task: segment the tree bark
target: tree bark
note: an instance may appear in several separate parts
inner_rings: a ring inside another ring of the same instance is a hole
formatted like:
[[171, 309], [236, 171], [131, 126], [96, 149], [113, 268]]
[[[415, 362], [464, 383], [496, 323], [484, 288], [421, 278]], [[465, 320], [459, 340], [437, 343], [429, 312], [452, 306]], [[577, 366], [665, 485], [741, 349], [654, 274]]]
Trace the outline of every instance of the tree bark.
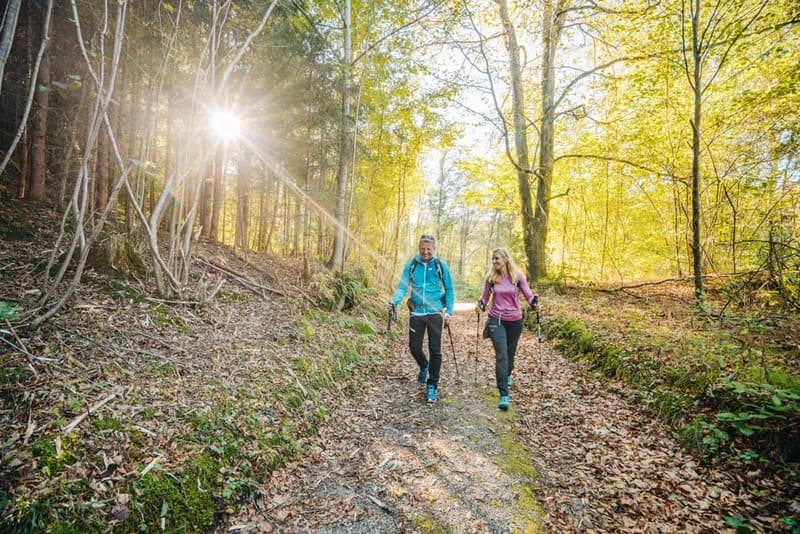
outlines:
[[512, 89], [512, 108], [514, 135], [514, 143], [517, 161], [516, 168], [523, 232], [523, 240], [527, 263], [527, 271], [528, 279], [534, 281], [545, 272], [542, 252], [544, 247], [537, 241], [542, 235], [546, 236], [546, 226], [544, 234], [537, 233], [537, 222], [534, 215], [529, 177], [530, 171], [524, 97], [522, 87], [522, 76], [519, 58], [520, 52], [516, 37], [515, 29], [511, 21], [506, 0], [496, 0], [499, 10], [506, 37], [506, 46], [508, 54]]
[[249, 248], [249, 220], [250, 214], [248, 190], [249, 192], [249, 183], [253, 168], [247, 151], [244, 149], [240, 155], [238, 178], [237, 183], [237, 220], [234, 244], [246, 255]]
[[[36, 92], [35, 103], [36, 108], [31, 121], [31, 148], [30, 187], [28, 198], [34, 201], [43, 201], [47, 200], [46, 187], [47, 170], [46, 147], [47, 126], [49, 109], [50, 64], [48, 55], [45, 53], [40, 66], [38, 81], [32, 81], [39, 86]], [[42, 38], [46, 39], [47, 28], [42, 27]]]
[[350, 145], [349, 140], [350, 90], [350, 83], [352, 63], [351, 58], [351, 5], [350, 0], [345, 0], [344, 13], [344, 47], [342, 65], [342, 83], [341, 87], [342, 95], [342, 109], [340, 129], [339, 150], [339, 159], [337, 171], [336, 186], [335, 222], [336, 226], [333, 252], [329, 264], [332, 269], [338, 271], [343, 268], [344, 260], [344, 247], [346, 222], [344, 218], [345, 214], [345, 204]]
[[549, 207], [552, 185], [554, 158], [554, 132], [556, 112], [555, 103], [555, 57], [563, 26], [562, 13], [568, 2], [559, 0], [554, 7], [552, 0], [545, 0], [543, 12], [543, 31], [542, 84], [541, 88], [542, 108], [539, 147], [539, 164], [536, 172], [537, 182], [535, 214], [533, 222], [531, 249], [530, 253], [534, 259], [529, 274], [531, 279], [535, 281], [547, 276], [546, 249], [549, 220]]
[[692, 72], [693, 92], [693, 116], [691, 124], [692, 130], [692, 165], [691, 174], [692, 206], [691, 210], [692, 216], [692, 251], [695, 297], [697, 304], [702, 306], [703, 301], [702, 256], [700, 238], [700, 150], [702, 106], [702, 62], [699, 31], [700, 0], [694, 0], [694, 7], [691, 20], [692, 36], [692, 56], [694, 64]]
[[2, 91], [2, 82], [4, 78], [4, 68], [11, 51], [16, 30], [19, 12], [21, 4], [21, 0], [9, 0], [6, 5], [6, 9], [2, 24], [2, 34], [0, 34], [0, 94]]
[[[26, 126], [34, 99], [35, 92], [38, 85], [37, 82], [41, 66], [49, 40], [49, 30], [53, 4], [52, 0], [48, 0], [44, 16], [41, 33], [42, 39], [33, 67], [30, 86], [23, 113], [18, 128], [17, 132], [0, 165], [0, 175], [2, 175], [21, 138], [27, 130]], [[25, 180], [26, 174], [22, 174], [21, 182]], [[20, 190], [26, 189], [21, 185]], [[49, 72], [48, 74], [48, 86], [49, 84]]]

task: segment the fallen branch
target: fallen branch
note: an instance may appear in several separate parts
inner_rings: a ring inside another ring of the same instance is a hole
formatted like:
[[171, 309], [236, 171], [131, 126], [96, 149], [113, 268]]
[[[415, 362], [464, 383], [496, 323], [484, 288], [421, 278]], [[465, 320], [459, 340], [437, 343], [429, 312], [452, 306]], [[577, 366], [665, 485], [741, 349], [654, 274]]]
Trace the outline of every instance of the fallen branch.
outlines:
[[[6, 318], [5, 322], [9, 330], [0, 330], [0, 341], [2, 341], [14, 349], [39, 362], [47, 363], [57, 361], [54, 359], [36, 356], [32, 354], [25, 348], [24, 344], [8, 320]], [[12, 334], [19, 346], [9, 341], [2, 336], [2, 334]], [[37, 374], [34, 368], [34, 374]]]
[[138, 476], [142, 477], [148, 473], [157, 463], [163, 456], [162, 455], [158, 455], [154, 457], [142, 471]]
[[317, 302], [311, 297], [296, 285], [291, 285], [291, 287], [311, 303], [312, 305], [316, 306]]
[[372, 495], [370, 494], [366, 494], [366, 495], [369, 499], [371, 501], [376, 505], [385, 511], [389, 512], [390, 513], [394, 513], [394, 510], [390, 507]]
[[303, 394], [306, 398], [309, 394], [296, 374], [293, 370], [290, 363], [279, 355], [275, 354], [274, 356], [284, 364], [284, 370], [288, 372], [295, 380], [296, 384]]
[[256, 288], [260, 289], [283, 296], [287, 295], [283, 292], [257, 283], [247, 278], [243, 275], [225, 266], [196, 257], [195, 259], [202, 264], [217, 270], [227, 275], [245, 287], [263, 298], [264, 298], [264, 294], [256, 290]]
[[117, 392], [112, 392], [109, 396], [95, 404], [82, 414], [78, 416], [68, 425], [63, 429], [62, 434], [66, 435], [72, 431], [76, 427], [85, 419], [92, 413], [96, 412], [98, 410], [117, 396]]
[[606, 288], [608, 289], [601, 288], [597, 290], [600, 292], [611, 293], [620, 291], [624, 291], [628, 289], [638, 288], [642, 287], [659, 285], [670, 282], [683, 282], [691, 280], [691, 278], [668, 278], [663, 280], [648, 282], [642, 282], [637, 284], [627, 285], [622, 285], [616, 288]]

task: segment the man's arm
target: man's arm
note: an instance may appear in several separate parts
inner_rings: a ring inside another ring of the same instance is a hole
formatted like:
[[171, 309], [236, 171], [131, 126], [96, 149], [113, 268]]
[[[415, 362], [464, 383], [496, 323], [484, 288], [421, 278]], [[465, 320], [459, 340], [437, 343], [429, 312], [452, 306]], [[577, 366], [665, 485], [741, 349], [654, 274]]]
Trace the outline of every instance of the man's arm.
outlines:
[[402, 272], [400, 278], [398, 285], [390, 302], [396, 306], [394, 307], [398, 306], [406, 294], [408, 290], [409, 284], [409, 277], [410, 269], [413, 259], [406, 263]]
[[442, 281], [445, 291], [445, 303], [446, 309], [445, 311], [446, 315], [451, 316], [453, 312], [455, 299], [453, 284], [449, 268], [445, 262], [441, 260], [442, 272]]

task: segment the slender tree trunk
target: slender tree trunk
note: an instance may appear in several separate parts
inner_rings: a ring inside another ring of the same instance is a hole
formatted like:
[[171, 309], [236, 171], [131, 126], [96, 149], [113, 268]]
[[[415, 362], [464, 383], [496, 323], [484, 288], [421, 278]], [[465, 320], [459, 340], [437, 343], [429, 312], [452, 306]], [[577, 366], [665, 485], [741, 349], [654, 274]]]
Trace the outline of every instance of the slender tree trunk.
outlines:
[[270, 204], [271, 208], [271, 213], [269, 226], [266, 237], [264, 250], [268, 253], [271, 249], [272, 237], [277, 223], [278, 203], [280, 196], [280, 184], [278, 180], [273, 180], [274, 184], [274, 193], [272, 196], [273, 200]]
[[249, 191], [249, 182], [253, 167], [252, 167], [249, 156], [245, 151], [241, 151], [239, 163], [239, 170], [237, 184], [237, 223], [234, 243], [245, 255], [249, 247], [249, 219], [250, 215], [248, 191]]
[[265, 245], [267, 228], [267, 175], [265, 167], [261, 177], [260, 184], [259, 197], [257, 249], [260, 253], [267, 251]]
[[532, 253], [534, 260], [530, 275], [534, 281], [547, 276], [546, 248], [549, 220], [549, 205], [551, 193], [554, 159], [554, 140], [556, 111], [555, 106], [555, 58], [563, 26], [563, 11], [569, 3], [567, 0], [559, 0], [554, 7], [553, 0], [544, 0], [542, 32], [543, 40], [542, 75], [541, 97], [542, 101], [542, 114], [539, 145], [539, 165], [537, 171], [536, 211], [533, 224]]
[[[128, 62], [131, 74], [128, 78], [130, 87], [132, 86], [130, 101], [128, 109], [126, 125], [127, 131], [127, 155], [138, 154], [138, 144], [140, 136], [139, 127], [141, 120], [142, 114], [139, 110], [142, 81], [140, 76], [136, 74], [136, 69], [132, 65], [134, 61], [130, 60]], [[134, 212], [131, 205], [132, 199], [125, 196], [125, 228], [129, 232], [133, 229], [134, 219]], [[134, 189], [136, 189], [140, 173], [138, 169], [132, 171], [132, 180]]]
[[339, 153], [339, 159], [336, 182], [337, 186], [336, 192], [335, 221], [336, 225], [332, 256], [329, 263], [331, 268], [338, 271], [344, 267], [345, 217], [345, 205], [350, 145], [349, 141], [350, 83], [352, 63], [351, 58], [351, 0], [344, 0], [344, 47], [342, 65], [342, 111], [340, 128]]
[[16, 30], [19, 12], [21, 4], [21, 0], [8, 0], [2, 22], [2, 32], [0, 35], [0, 94], [2, 91], [2, 84], [4, 77], [4, 68], [11, 51]]
[[702, 105], [702, 62], [699, 31], [700, 0], [693, 0], [694, 6], [692, 17], [692, 47], [693, 69], [692, 73], [693, 91], [693, 116], [691, 124], [692, 130], [692, 167], [691, 171], [692, 181], [692, 250], [695, 299], [699, 306], [703, 305], [702, 253], [701, 249], [700, 228], [700, 152]]
[[211, 214], [210, 221], [209, 236], [211, 240], [216, 241], [220, 240], [220, 218], [223, 205], [223, 180], [228, 152], [219, 147], [216, 152], [216, 159], [214, 163], [214, 169], [212, 185]]
[[108, 139], [104, 128], [102, 126], [97, 138], [96, 159], [96, 197], [95, 211], [102, 211], [105, 207], [108, 201], [109, 183], [108, 148]]
[[[201, 236], [205, 239], [211, 239], [211, 198], [213, 179], [205, 173], [200, 176], [201, 183], [200, 187], [199, 210], [199, 220], [201, 228]], [[216, 162], [212, 161], [211, 173], [214, 174], [216, 167]], [[206, 150], [210, 149], [207, 145]]]
[[[27, 98], [25, 102], [25, 108], [21, 117], [17, 132], [0, 165], [0, 175], [2, 175], [16, 148], [20, 140], [27, 130], [26, 126], [34, 99], [34, 94], [38, 85], [39, 73], [49, 41], [49, 31], [52, 12], [53, 0], [48, 0], [41, 28], [41, 43], [35, 60], [33, 66]], [[21, 183], [25, 180], [27, 173], [21, 174]], [[34, 48], [31, 43], [27, 48], [29, 52]], [[25, 189], [24, 184], [20, 183], [20, 191]], [[47, 81], [49, 86], [49, 72], [48, 70]], [[46, 112], [45, 115], [45, 122], [44, 126], [46, 127]], [[26, 156], [22, 156], [24, 162]], [[28, 64], [32, 63], [29, 59]], [[31, 31], [29, 33], [38, 33]]]
[[509, 58], [512, 92], [512, 107], [514, 134], [514, 143], [517, 161], [516, 166], [518, 189], [520, 197], [520, 202], [523, 233], [523, 240], [527, 261], [527, 273], [530, 280], [535, 281], [543, 271], [543, 247], [536, 240], [541, 236], [536, 232], [537, 228], [532, 201], [530, 183], [530, 164], [528, 150], [525, 104], [522, 87], [522, 76], [520, 64], [520, 52], [516, 37], [515, 29], [509, 15], [507, 0], [496, 0], [506, 35], [506, 46]]
[[49, 94], [50, 77], [49, 58], [46, 53], [42, 60], [39, 72], [38, 83], [45, 90], [37, 90], [35, 99], [36, 109], [31, 122], [31, 171], [29, 199], [35, 201], [43, 201], [47, 199], [46, 190], [47, 167], [46, 152], [46, 142], [49, 107]]

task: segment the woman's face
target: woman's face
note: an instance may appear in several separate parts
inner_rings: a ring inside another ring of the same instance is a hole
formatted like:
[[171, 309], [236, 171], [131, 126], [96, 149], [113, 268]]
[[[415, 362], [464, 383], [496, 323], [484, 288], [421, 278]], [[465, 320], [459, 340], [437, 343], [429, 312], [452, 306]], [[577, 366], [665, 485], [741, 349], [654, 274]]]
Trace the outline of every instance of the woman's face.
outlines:
[[502, 271], [507, 263], [506, 259], [499, 253], [495, 252], [492, 256], [491, 262], [493, 266], [496, 271]]

